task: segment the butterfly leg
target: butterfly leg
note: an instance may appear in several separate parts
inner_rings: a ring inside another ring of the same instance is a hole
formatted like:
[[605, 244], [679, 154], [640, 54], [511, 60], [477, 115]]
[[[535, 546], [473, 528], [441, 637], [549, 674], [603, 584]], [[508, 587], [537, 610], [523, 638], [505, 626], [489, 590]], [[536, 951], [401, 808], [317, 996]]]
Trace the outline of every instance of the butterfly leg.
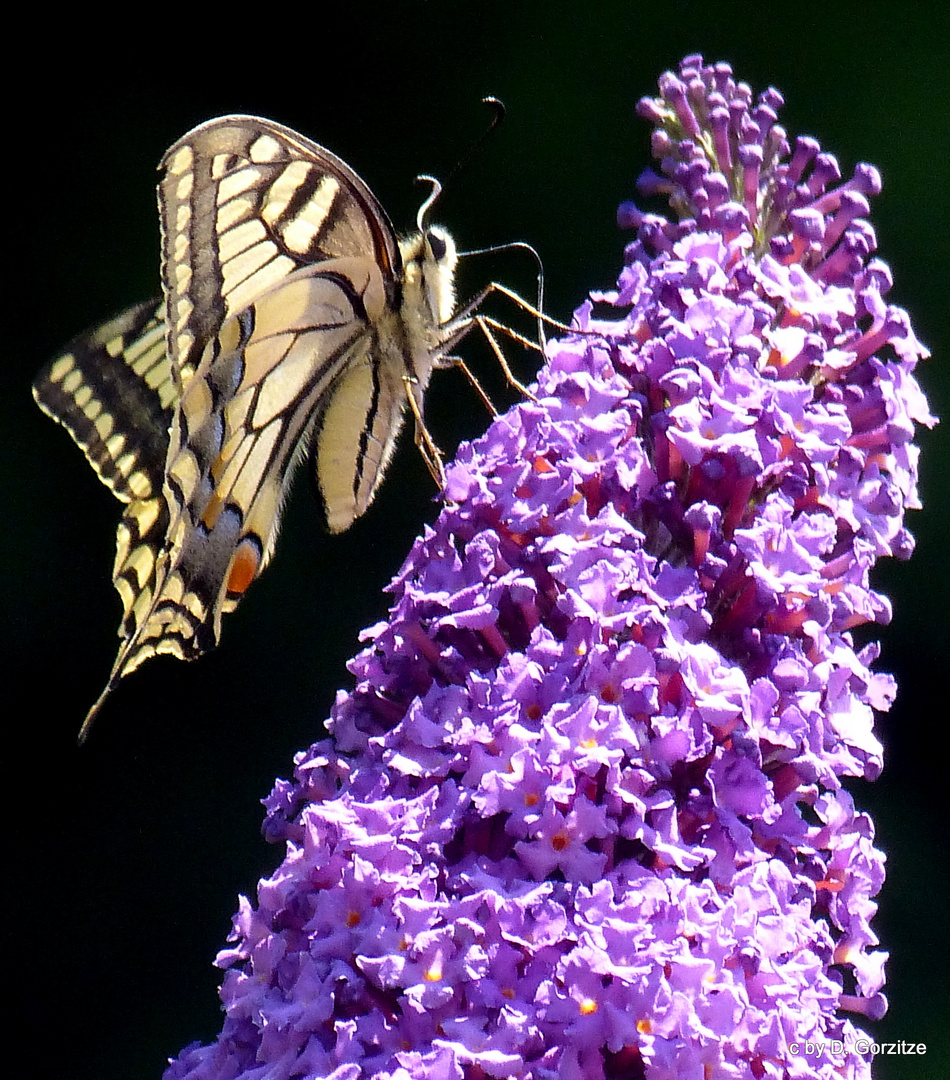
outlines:
[[499, 412], [473, 372], [460, 356], [450, 355], [442, 358], [439, 365], [443, 368], [453, 367], [459, 369], [464, 375], [483, 403], [492, 418], [497, 417]]
[[476, 325], [490, 346], [509, 385], [529, 401], [537, 399], [514, 374], [495, 336], [494, 330], [502, 333], [522, 346], [540, 351], [540, 346], [506, 325], [490, 317], [472, 312], [489, 290], [485, 290], [448, 324], [448, 332], [441, 346], [441, 355], [436, 364], [440, 367], [457, 366], [461, 369], [484, 403], [492, 416], [497, 416], [498, 412], [474, 374], [460, 358], [449, 353]]
[[435, 442], [424, 422], [419, 397], [418, 384], [415, 379], [408, 375], [403, 375], [407, 398], [414, 418], [415, 434], [415, 443], [421, 454], [429, 471], [440, 491], [445, 487], [446, 480], [443, 463], [444, 455]]
[[[450, 325], [445, 348], [451, 348], [476, 325], [485, 337], [510, 385], [528, 400], [537, 401], [536, 396], [514, 375], [495, 334], [501, 333], [522, 346], [544, 353], [546, 342], [544, 331], [545, 324], [563, 332], [577, 332], [577, 330], [547, 315], [538, 307], [532, 305], [516, 292], [497, 282], [492, 282], [459, 310]], [[493, 292], [505, 297], [517, 307], [538, 321], [538, 341], [527, 338], [507, 325], [491, 317], [479, 313], [478, 309]], [[469, 378], [481, 393], [472, 375], [465, 371]]]
[[543, 326], [549, 326], [562, 332], [579, 333], [578, 328], [570, 326], [553, 318], [527, 301], [519, 294], [497, 282], [491, 282], [456, 313], [455, 320], [460, 323], [468, 323], [473, 319], [477, 310], [492, 293], [497, 293], [505, 297], [521, 310], [538, 321], [538, 340], [534, 341], [517, 334], [501, 324], [495, 324], [500, 328], [505, 329], [511, 337], [526, 347], [543, 352], [545, 344]]
[[523, 345], [538, 348], [538, 345], [525, 338], [509, 327], [487, 316], [477, 314], [472, 317], [489, 344], [509, 384], [526, 399], [536, 402], [537, 398], [527, 387], [516, 378], [493, 332], [497, 331], [505, 334], [513, 340]]

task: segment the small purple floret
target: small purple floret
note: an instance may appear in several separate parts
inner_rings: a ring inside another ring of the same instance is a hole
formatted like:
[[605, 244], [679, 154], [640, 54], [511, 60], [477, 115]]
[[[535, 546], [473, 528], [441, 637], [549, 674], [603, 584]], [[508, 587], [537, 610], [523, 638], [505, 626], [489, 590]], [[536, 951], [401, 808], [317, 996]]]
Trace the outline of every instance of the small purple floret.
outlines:
[[575, 314], [575, 331], [549, 344], [534, 396], [497, 420], [447, 468], [446, 509], [417, 542], [393, 583], [390, 619], [365, 631], [366, 648], [350, 664], [356, 687], [337, 696], [327, 738], [296, 757], [293, 782], [279, 781], [267, 803], [266, 837], [287, 843], [284, 863], [259, 885], [256, 907], [242, 897], [229, 947], [219, 955], [226, 1023], [215, 1045], [186, 1047], [164, 1080], [573, 1078], [623, 1080], [693, 1077], [837, 1080], [871, 1076], [854, 1021], [883, 1015], [884, 954], [870, 926], [884, 865], [869, 817], [855, 809], [842, 777], [877, 778], [883, 762], [873, 714], [891, 706], [894, 680], [873, 670], [877, 645], [856, 649], [850, 631], [891, 614], [868, 580], [877, 557], [910, 555], [904, 510], [917, 507], [915, 423], [934, 424], [912, 372], [923, 355], [906, 314], [883, 300], [891, 282], [864, 216], [881, 181], [868, 165], [842, 185], [837, 163], [809, 138], [789, 142], [774, 120], [782, 97], [734, 83], [730, 67], [693, 56], [660, 80], [661, 97], [640, 102], [639, 113], [660, 127], [660, 167], [643, 189], [667, 192], [678, 222], [623, 204], [619, 222], [636, 230], [615, 291], [594, 294]]

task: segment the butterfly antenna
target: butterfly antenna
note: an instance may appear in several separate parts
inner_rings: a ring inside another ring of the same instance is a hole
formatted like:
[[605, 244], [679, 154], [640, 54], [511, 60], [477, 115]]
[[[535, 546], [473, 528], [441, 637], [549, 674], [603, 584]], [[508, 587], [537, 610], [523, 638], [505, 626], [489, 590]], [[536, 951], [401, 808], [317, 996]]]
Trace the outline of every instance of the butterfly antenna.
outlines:
[[417, 218], [417, 227], [420, 232], [424, 232], [426, 215], [440, 195], [444, 185], [454, 178], [480, 148], [491, 134], [502, 122], [506, 113], [506, 108], [501, 100], [493, 96], [487, 96], [481, 100], [493, 110], [493, 117], [488, 127], [468, 148], [460, 157], [449, 172], [443, 184], [429, 175], [421, 175], [416, 177], [417, 182], [429, 182], [433, 190], [420, 208]]
[[446, 179], [446, 183], [458, 174], [484, 144], [490, 135], [500, 126], [506, 115], [506, 107], [501, 100], [493, 96], [487, 96], [482, 99], [482, 103], [488, 106], [494, 112], [490, 123], [485, 130], [464, 152], [450, 171]]
[[443, 189], [442, 185], [439, 180], [432, 176], [423, 174], [416, 177], [416, 182], [426, 182], [432, 185], [432, 190], [419, 209], [416, 222], [419, 233], [424, 233], [426, 229], [426, 217], [431, 207], [436, 201], [440, 195]]

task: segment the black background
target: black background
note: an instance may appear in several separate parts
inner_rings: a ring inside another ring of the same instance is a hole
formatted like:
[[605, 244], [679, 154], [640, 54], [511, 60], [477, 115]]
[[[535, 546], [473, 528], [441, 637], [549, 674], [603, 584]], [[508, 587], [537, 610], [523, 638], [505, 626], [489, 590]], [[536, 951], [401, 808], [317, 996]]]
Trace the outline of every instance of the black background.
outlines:
[[[25, 56], [28, 72], [6, 90], [5, 264], [15, 290], [4, 324], [7, 357], [2, 367], [4, 636], [8, 854], [5, 925], [10, 1041], [31, 1056], [29, 1075], [98, 1080], [160, 1077], [165, 1059], [193, 1039], [212, 1040], [221, 1026], [212, 958], [225, 939], [238, 892], [250, 893], [281, 856], [259, 838], [260, 798], [290, 769], [293, 752], [317, 738], [361, 628], [385, 616], [383, 587], [434, 510], [432, 484], [412, 445], [403, 446], [373, 510], [342, 538], [325, 537], [303, 481], [296, 486], [275, 563], [225, 626], [222, 648], [194, 664], [155, 660], [121, 684], [80, 751], [74, 734], [112, 665], [119, 605], [110, 583], [117, 506], [72, 445], [30, 402], [33, 373], [72, 335], [158, 290], [155, 167], [166, 147], [196, 123], [225, 112], [252, 112], [279, 120], [333, 149], [368, 181], [400, 230], [411, 228], [421, 195], [412, 178], [421, 171], [445, 175], [487, 121], [480, 97], [495, 93], [508, 103], [508, 121], [451, 184], [434, 217], [449, 224], [461, 247], [530, 240], [545, 258], [548, 311], [565, 319], [589, 289], [612, 285], [627, 236], [614, 228], [615, 209], [648, 161], [648, 128], [634, 117], [634, 102], [688, 51], [727, 61], [757, 91], [773, 83], [788, 100], [781, 120], [790, 132], [814, 134], [849, 170], [862, 159], [880, 166], [886, 187], [872, 210], [880, 251], [897, 280], [889, 299], [908, 308], [935, 357], [918, 371], [934, 410], [948, 418], [948, 137], [947, 16], [928, 6], [798, 4], [784, 7], [718, 4], [397, 2], [217, 11], [213, 24], [166, 6], [137, 12], [148, 26], [135, 34], [104, 20], [36, 27], [7, 46]], [[882, 1039], [927, 1042], [928, 1058], [881, 1059], [875, 1077], [933, 1077], [946, 1068], [947, 902], [946, 801], [950, 590], [946, 571], [949, 453], [946, 426], [921, 436], [923, 513], [910, 518], [919, 548], [911, 563], [881, 566], [875, 580], [895, 603], [880, 665], [900, 679], [899, 703], [878, 723], [888, 765], [877, 785], [851, 784], [859, 805], [872, 810], [890, 869], [875, 927], [889, 951], [889, 1017], [870, 1029]], [[449, 372], [434, 379], [426, 409], [437, 438], [447, 446], [477, 433], [485, 418], [461, 377]], [[511, 255], [471, 261], [462, 274], [465, 294], [494, 276], [531, 295], [531, 265]], [[488, 354], [474, 341], [464, 354], [502, 397]], [[535, 361], [513, 356], [525, 375]]]

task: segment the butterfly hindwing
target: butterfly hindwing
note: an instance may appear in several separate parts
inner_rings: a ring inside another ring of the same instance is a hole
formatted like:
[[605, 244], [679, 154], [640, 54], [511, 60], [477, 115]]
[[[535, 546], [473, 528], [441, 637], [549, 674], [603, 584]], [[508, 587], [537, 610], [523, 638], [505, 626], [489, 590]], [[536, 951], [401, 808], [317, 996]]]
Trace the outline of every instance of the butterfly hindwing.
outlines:
[[166, 495], [172, 510], [165, 602], [155, 616], [155, 628], [165, 635], [171, 632], [165, 620], [171, 605], [179, 608], [176, 626], [184, 652], [192, 651], [187, 641], [191, 624], [196, 653], [217, 641], [222, 611], [230, 610], [270, 558], [295, 455], [306, 446], [309, 430], [334, 394], [334, 386], [357, 357], [366, 358], [374, 339], [367, 321], [365, 286], [380, 291], [379, 272], [368, 260], [340, 260], [303, 267], [224, 324], [185, 388], [172, 429], [166, 472]]
[[33, 395], [42, 410], [67, 429], [103, 482], [124, 502], [160, 493], [176, 392], [167, 359], [161, 302], [153, 301], [134, 306], [98, 328], [73, 340], [66, 349], [41, 371], [34, 383]]
[[177, 403], [177, 390], [167, 358], [161, 302], [153, 301], [135, 306], [87, 334], [78, 337], [38, 375], [32, 391], [41, 409], [67, 429], [98, 475], [124, 505], [118, 529], [113, 579], [124, 606], [119, 635], [125, 642], [131, 638], [155, 590], [157, 560], [165, 540], [169, 517], [163, 489], [170, 426]]

